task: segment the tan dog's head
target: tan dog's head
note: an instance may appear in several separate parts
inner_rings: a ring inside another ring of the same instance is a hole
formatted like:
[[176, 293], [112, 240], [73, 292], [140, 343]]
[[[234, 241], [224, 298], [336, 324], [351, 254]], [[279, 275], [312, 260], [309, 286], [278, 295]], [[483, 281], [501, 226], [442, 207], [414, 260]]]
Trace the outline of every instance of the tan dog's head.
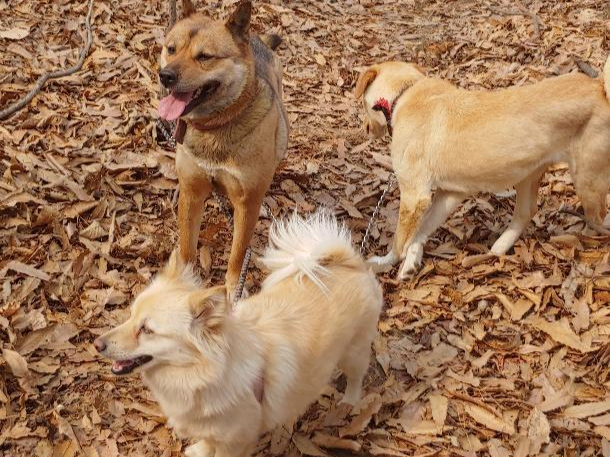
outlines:
[[388, 62], [370, 66], [360, 75], [356, 84], [355, 95], [357, 99], [363, 98], [365, 113], [364, 129], [372, 138], [381, 138], [387, 131], [387, 123], [384, 115], [381, 111], [373, 109], [380, 100], [386, 99], [391, 106], [396, 97], [405, 89], [411, 86], [426, 75], [418, 65], [402, 62]]
[[202, 14], [196, 12], [190, 0], [183, 0], [183, 18], [174, 25], [167, 33], [161, 56], [161, 69], [159, 73], [161, 84], [170, 91], [170, 95], [161, 100], [159, 110], [161, 117], [172, 121], [183, 116], [192, 119], [198, 119], [225, 110], [238, 100], [246, 87], [249, 80], [253, 78], [254, 64], [249, 45], [249, 29], [252, 6], [250, 1], [242, 1], [237, 7], [226, 23], [214, 20]]
[[136, 370], [143, 371], [158, 367], [186, 367], [196, 365], [206, 366], [215, 356], [215, 349], [223, 346], [222, 328], [224, 319], [230, 308], [226, 298], [226, 290], [224, 286], [201, 290], [199, 281], [193, 273], [192, 268], [184, 264], [175, 251], [165, 268], [144, 291], [139, 294], [132, 305], [130, 319], [96, 339], [94, 345], [101, 354], [113, 360], [112, 372], [117, 375], [126, 375]]

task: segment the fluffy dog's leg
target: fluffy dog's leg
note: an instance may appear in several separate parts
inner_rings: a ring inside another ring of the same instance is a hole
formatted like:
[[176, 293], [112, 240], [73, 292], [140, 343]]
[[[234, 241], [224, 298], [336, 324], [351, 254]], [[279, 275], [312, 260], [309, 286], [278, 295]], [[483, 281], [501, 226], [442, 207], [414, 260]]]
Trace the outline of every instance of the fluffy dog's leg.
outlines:
[[219, 444], [217, 447], [214, 457], [249, 457], [252, 453], [256, 445], [256, 441], [253, 442], [245, 443]]
[[176, 167], [180, 185], [180, 189], [178, 205], [178, 220], [180, 251], [181, 257], [187, 262], [195, 262], [197, 254], [197, 245], [205, 201], [210, 194], [212, 189], [212, 185], [206, 174], [202, 172], [197, 163], [178, 147], [176, 158]]
[[192, 445], [187, 447], [184, 452], [186, 457], [214, 457], [214, 448], [205, 441], [201, 440]]
[[435, 193], [432, 203], [424, 219], [411, 244], [407, 249], [405, 259], [399, 273], [399, 278], [403, 279], [415, 273], [419, 269], [422, 259], [426, 241], [466, 197], [465, 194], [447, 191], [439, 189]]
[[340, 370], [345, 374], [347, 383], [345, 393], [340, 403], [345, 403], [354, 406], [361, 399], [362, 393], [362, 384], [370, 363], [370, 349], [371, 339], [362, 337], [365, 335], [359, 335], [360, 339], [352, 345], [339, 363]]
[[513, 217], [509, 226], [501, 236], [496, 241], [490, 250], [492, 254], [499, 255], [505, 254], [514, 244], [519, 238], [531, 219], [535, 214], [537, 210], [537, 196], [541, 178], [545, 170], [538, 170], [515, 186], [516, 194], [516, 202]]

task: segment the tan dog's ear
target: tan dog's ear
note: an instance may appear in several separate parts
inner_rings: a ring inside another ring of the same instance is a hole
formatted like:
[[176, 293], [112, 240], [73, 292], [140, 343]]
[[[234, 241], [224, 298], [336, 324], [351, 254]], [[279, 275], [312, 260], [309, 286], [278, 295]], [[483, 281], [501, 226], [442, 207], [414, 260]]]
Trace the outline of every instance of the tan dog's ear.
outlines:
[[221, 323], [224, 316], [228, 313], [230, 306], [227, 297], [227, 291], [225, 286], [218, 286], [209, 289], [201, 290], [194, 292], [189, 298], [189, 305], [194, 320], [212, 329], [218, 327]]
[[182, 18], [185, 18], [190, 16], [196, 13], [196, 9], [191, 0], [182, 0]]
[[250, 24], [250, 20], [252, 12], [252, 3], [248, 0], [242, 0], [237, 7], [228, 20], [226, 25], [233, 35], [241, 37], [247, 34]]
[[167, 264], [163, 269], [161, 274], [166, 277], [172, 279], [178, 278], [184, 271], [186, 267], [186, 264], [183, 260], [180, 254], [178, 249], [174, 249], [174, 250], [171, 254]]
[[356, 99], [360, 99], [368, 87], [374, 80], [378, 74], [377, 69], [369, 68], [360, 75], [356, 84], [355, 95]]

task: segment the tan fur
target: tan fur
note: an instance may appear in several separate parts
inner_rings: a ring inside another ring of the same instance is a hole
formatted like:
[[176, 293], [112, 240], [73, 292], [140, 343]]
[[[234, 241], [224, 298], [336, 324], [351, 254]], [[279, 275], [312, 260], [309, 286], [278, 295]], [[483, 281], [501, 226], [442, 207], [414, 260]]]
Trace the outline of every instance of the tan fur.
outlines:
[[198, 280], [178, 255], [172, 255], [167, 267], [134, 301], [129, 320], [96, 339], [95, 345], [102, 354], [117, 362], [149, 356], [149, 362], [136, 368], [177, 434], [194, 442], [184, 453], [188, 457], [246, 457], [250, 454], [261, 434], [283, 424], [292, 423], [322, 393], [337, 366], [344, 372], [347, 384], [342, 401], [353, 405], [361, 399], [362, 381], [370, 362], [371, 344], [377, 332], [377, 324], [383, 301], [381, 287], [363, 259], [354, 250], [347, 231], [330, 218], [322, 216], [307, 223], [297, 218], [270, 232], [271, 246], [262, 261], [273, 271], [263, 284], [261, 292], [239, 303], [233, 312], [227, 300], [224, 287], [202, 289]]
[[[250, 2], [242, 2], [227, 23], [216, 21], [194, 11], [188, 0], [182, 8], [189, 13], [167, 33], [161, 59], [161, 66], [175, 71], [181, 77], [176, 87], [181, 91], [194, 90], [212, 81], [220, 81], [220, 89], [212, 98], [182, 117], [188, 125], [183, 143], [177, 147], [176, 165], [180, 186], [178, 221], [181, 255], [185, 261], [196, 261], [198, 236], [205, 201], [214, 187], [225, 192], [234, 207], [234, 231], [230, 257], [226, 275], [227, 288], [231, 294], [237, 282], [243, 260], [257, 221], [262, 200], [269, 187], [276, 168], [286, 151], [288, 130], [287, 118], [282, 101], [281, 64], [271, 51], [264, 51], [264, 45], [248, 32]], [[203, 60], [197, 58], [203, 53], [213, 58]], [[169, 54], [168, 47], [175, 47], [175, 53]]]
[[402, 91], [392, 114], [393, 135], [391, 149], [392, 160], [401, 191], [399, 222], [393, 247], [386, 256], [372, 258], [371, 262], [377, 270], [387, 269], [399, 261], [404, 260], [398, 276], [404, 278], [415, 273], [421, 261], [426, 240], [456, 207], [468, 196], [481, 191], [501, 191], [514, 186], [518, 194], [512, 223], [491, 248], [491, 252], [498, 255], [505, 254], [519, 237], [536, 210], [536, 200], [540, 179], [549, 165], [562, 161], [569, 162], [577, 193], [581, 200], [587, 220], [591, 227], [600, 229], [607, 211], [606, 198], [610, 182], [610, 58], [601, 78], [593, 79], [581, 74], [571, 74], [549, 79], [536, 84], [491, 92], [462, 90], [443, 80], [425, 76], [415, 65], [399, 62], [390, 62], [372, 66], [363, 75], [374, 71], [375, 79], [360, 78], [367, 81], [364, 92], [357, 88], [356, 95], [362, 95], [366, 113], [365, 128], [376, 138], [386, 133], [386, 121], [382, 114], [372, 109], [376, 101], [383, 96], [391, 105]]

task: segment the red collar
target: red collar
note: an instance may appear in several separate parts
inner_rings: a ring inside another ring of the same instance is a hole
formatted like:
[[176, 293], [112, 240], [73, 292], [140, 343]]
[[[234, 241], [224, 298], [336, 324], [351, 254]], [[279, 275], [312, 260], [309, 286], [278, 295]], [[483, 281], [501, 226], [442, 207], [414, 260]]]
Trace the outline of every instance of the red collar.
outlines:
[[391, 137], [393, 133], [392, 120], [392, 115], [396, 105], [399, 99], [406, 91], [410, 86], [407, 86], [402, 89], [391, 104], [390, 104], [388, 100], [382, 97], [377, 100], [373, 106], [372, 109], [376, 111], [380, 111], [383, 113], [387, 124], [388, 132]]

